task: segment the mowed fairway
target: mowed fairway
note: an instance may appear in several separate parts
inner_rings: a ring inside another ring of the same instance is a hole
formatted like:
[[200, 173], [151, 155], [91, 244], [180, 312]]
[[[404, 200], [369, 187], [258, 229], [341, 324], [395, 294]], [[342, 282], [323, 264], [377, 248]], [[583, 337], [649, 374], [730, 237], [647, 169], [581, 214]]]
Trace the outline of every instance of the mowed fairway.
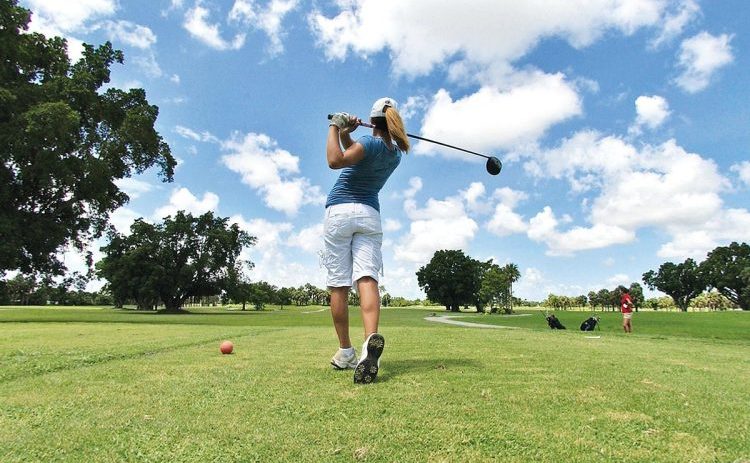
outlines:
[[[310, 307], [260, 312], [230, 312], [218, 309], [183, 315], [146, 314], [102, 308], [0, 308], [0, 462], [41, 461], [139, 461], [219, 462], [240, 461], [552, 461], [732, 462], [750, 460], [750, 313], [636, 313], [633, 335], [620, 334], [618, 314], [603, 314], [602, 330], [586, 334], [577, 330], [586, 313], [557, 313], [568, 331], [549, 331], [539, 311], [526, 318], [463, 314], [462, 321], [516, 327], [512, 329], [475, 329], [428, 322], [425, 317], [445, 315], [440, 309], [384, 309], [381, 318], [386, 347], [377, 384], [354, 386], [351, 372], [333, 372], [327, 363], [337, 346], [328, 311]], [[357, 310], [351, 310], [352, 336], [360, 343], [361, 331]], [[234, 355], [220, 355], [218, 343], [227, 338], [235, 343]]]

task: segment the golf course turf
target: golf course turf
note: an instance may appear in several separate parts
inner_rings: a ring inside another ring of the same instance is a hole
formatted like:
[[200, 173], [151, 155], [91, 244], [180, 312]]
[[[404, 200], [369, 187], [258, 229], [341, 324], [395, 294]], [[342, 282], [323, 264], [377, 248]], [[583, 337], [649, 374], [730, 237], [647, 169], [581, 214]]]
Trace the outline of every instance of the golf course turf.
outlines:
[[[568, 331], [551, 331], [539, 311], [516, 317], [462, 313], [457, 321], [514, 327], [518, 329], [481, 329], [428, 322], [425, 318], [447, 315], [440, 307], [383, 309], [380, 328], [387, 341], [376, 383], [354, 386], [351, 371], [333, 371], [328, 363], [337, 346], [329, 312], [315, 307], [273, 307], [261, 312], [208, 308], [177, 315], [98, 308], [36, 308], [2, 307], [0, 317], [0, 461], [139, 461], [221, 462], [236, 461], [548, 461], [737, 462], [750, 460], [750, 313], [673, 313], [643, 312], [635, 314], [631, 336], [621, 333], [619, 313], [601, 313], [601, 329], [585, 333], [577, 329], [589, 312], [555, 312]], [[361, 344], [362, 332], [357, 308], [351, 308], [352, 338]], [[223, 356], [218, 348], [223, 340], [233, 341], [234, 353]]]

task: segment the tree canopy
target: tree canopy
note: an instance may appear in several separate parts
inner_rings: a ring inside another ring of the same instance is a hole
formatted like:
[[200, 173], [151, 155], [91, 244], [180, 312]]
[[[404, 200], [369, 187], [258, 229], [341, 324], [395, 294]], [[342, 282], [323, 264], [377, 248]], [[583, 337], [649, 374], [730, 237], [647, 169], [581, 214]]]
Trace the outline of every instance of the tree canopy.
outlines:
[[739, 244], [733, 241], [729, 246], [716, 248], [708, 254], [707, 259], [701, 263], [701, 267], [706, 277], [708, 284], [717, 289], [721, 294], [744, 310], [750, 310], [750, 245], [743, 243]]
[[461, 250], [440, 250], [435, 252], [430, 262], [419, 269], [417, 273], [418, 283], [429, 299], [443, 305], [449, 310], [457, 312], [462, 304], [481, 304], [479, 300], [483, 269], [482, 263], [466, 255]]
[[162, 179], [171, 182], [176, 163], [167, 144], [154, 128], [159, 108], [148, 103], [144, 90], [138, 88], [125, 91], [115, 88], [102, 89], [110, 80], [110, 65], [124, 62], [124, 55], [108, 42], [96, 48], [85, 43], [82, 59], [75, 63], [69, 62], [65, 39], [27, 32], [31, 12], [18, 6], [16, 0], [0, 0], [0, 187], [0, 271], [17, 270], [26, 273], [62, 274], [65, 268], [56, 255], [67, 245], [83, 249], [90, 238], [104, 234], [110, 213], [127, 202], [129, 197], [114, 182], [157, 166]]
[[108, 281], [108, 287], [116, 301], [121, 303], [129, 299], [135, 300], [140, 309], [151, 309], [161, 301], [167, 311], [177, 311], [188, 298], [216, 295], [231, 288], [237, 282], [243, 262], [238, 258], [243, 247], [254, 244], [255, 238], [240, 229], [237, 224], [228, 225], [228, 219], [215, 217], [210, 211], [196, 218], [181, 211], [174, 216], [165, 218], [163, 223], [154, 225], [139, 219], [132, 224], [129, 236], [112, 231], [109, 236], [110, 242], [100, 250], [106, 255], [97, 265], [99, 276]]
[[650, 289], [657, 289], [672, 297], [678, 308], [683, 311], [687, 311], [691, 300], [702, 293], [707, 287], [706, 279], [700, 269], [698, 265], [693, 259], [688, 258], [683, 263], [677, 264], [670, 262], [665, 263], [660, 266], [657, 272], [651, 270], [643, 274], [643, 281], [647, 284]]

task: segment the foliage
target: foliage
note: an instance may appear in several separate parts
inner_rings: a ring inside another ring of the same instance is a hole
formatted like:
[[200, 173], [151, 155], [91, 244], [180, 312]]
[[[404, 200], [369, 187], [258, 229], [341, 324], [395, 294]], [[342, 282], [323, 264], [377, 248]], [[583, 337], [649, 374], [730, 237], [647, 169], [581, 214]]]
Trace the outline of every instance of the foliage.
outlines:
[[228, 219], [215, 217], [210, 211], [196, 218], [181, 211], [174, 216], [165, 218], [163, 223], [154, 225], [139, 219], [132, 224], [130, 235], [122, 235], [114, 231], [110, 232], [110, 243], [101, 249], [105, 256], [97, 265], [100, 276], [107, 280], [115, 300], [121, 304], [126, 298], [133, 298], [140, 309], [151, 309], [161, 301], [167, 311], [177, 311], [189, 297], [216, 295], [231, 288], [241, 270], [242, 262], [239, 255], [243, 247], [254, 244], [255, 238], [240, 230], [237, 224], [228, 225]]
[[662, 264], [659, 268], [658, 273], [651, 270], [643, 274], [643, 281], [648, 285], [650, 289], [657, 289], [672, 297], [678, 308], [683, 311], [687, 311], [690, 301], [703, 292], [707, 285], [706, 279], [693, 259], [689, 258], [682, 263], [676, 264], [669, 262]]
[[558, 310], [567, 310], [575, 306], [576, 306], [576, 298], [562, 295], [549, 294], [547, 298], [541, 303], [546, 307], [552, 308]]
[[690, 307], [698, 309], [704, 309], [713, 311], [716, 310], [728, 310], [736, 308], [736, 306], [732, 301], [722, 294], [717, 291], [708, 291], [710, 292], [705, 292], [693, 299], [690, 304]]
[[517, 265], [513, 263], [509, 263], [504, 266], [503, 269], [504, 272], [508, 281], [508, 305], [506, 308], [506, 313], [513, 313], [513, 283], [519, 280], [521, 275], [519, 269]]
[[40, 34], [26, 32], [31, 12], [18, 6], [16, 0], [1, 0], [0, 5], [0, 157], [0, 237], [0, 271], [15, 270], [27, 273], [63, 274], [65, 267], [56, 254], [67, 245], [82, 249], [91, 237], [98, 237], [105, 231], [110, 213], [127, 202], [128, 197], [114, 182], [157, 165], [164, 180], [171, 181], [176, 163], [168, 146], [154, 128], [159, 108], [149, 104], [143, 89], [120, 90], [112, 87], [101, 90], [110, 80], [110, 65], [123, 62], [123, 52], [114, 49], [109, 42], [96, 48], [85, 44], [82, 59], [72, 65], [67, 57], [65, 40], [59, 37], [47, 38]]
[[0, 293], [0, 305], [53, 305], [79, 306], [96, 305], [112, 305], [112, 297], [104, 290], [96, 292], [88, 292], [84, 290], [88, 280], [85, 276], [75, 273], [57, 283], [48, 278], [39, 280], [36, 276], [19, 274], [9, 280], [0, 282], [2, 293]]
[[502, 304], [509, 298], [510, 290], [510, 283], [505, 272], [501, 269], [499, 265], [490, 262], [485, 265], [487, 265], [486, 269], [483, 274], [480, 289], [480, 298], [483, 304], [489, 304], [490, 309], [490, 313], [495, 313], [498, 306]]
[[644, 305], [645, 299], [642, 286], [637, 282], [633, 282], [628, 289], [628, 293], [630, 294], [632, 302], [636, 309], [637, 310]]
[[658, 310], [672, 310], [676, 308], [674, 301], [670, 296], [661, 296], [663, 297], [652, 298], [646, 299], [644, 303], [644, 307], [657, 311]]
[[750, 310], [750, 244], [732, 242], [729, 246], [716, 248], [708, 254], [707, 259], [700, 265], [706, 277], [708, 284], [716, 289], [724, 296], [744, 310]]
[[479, 295], [483, 269], [482, 263], [466, 255], [461, 250], [440, 250], [435, 252], [429, 263], [419, 269], [416, 273], [419, 285], [423, 290], [429, 299], [440, 303], [452, 312], [458, 312], [461, 305], [472, 304], [481, 307], [481, 303]]

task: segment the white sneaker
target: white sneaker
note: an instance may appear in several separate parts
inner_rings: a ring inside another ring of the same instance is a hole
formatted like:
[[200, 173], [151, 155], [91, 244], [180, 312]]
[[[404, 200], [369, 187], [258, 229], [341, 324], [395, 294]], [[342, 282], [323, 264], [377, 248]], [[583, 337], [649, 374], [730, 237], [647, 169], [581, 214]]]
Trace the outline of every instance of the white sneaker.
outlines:
[[355, 350], [353, 348], [351, 354], [347, 356], [343, 349], [339, 349], [336, 353], [332, 358], [330, 362], [333, 368], [337, 370], [354, 369], [357, 364], [357, 358]]
[[383, 336], [377, 333], [372, 333], [364, 342], [362, 350], [362, 356], [355, 368], [354, 379], [354, 383], [365, 384], [373, 382], [377, 375], [379, 368], [379, 359], [383, 352], [385, 341]]

